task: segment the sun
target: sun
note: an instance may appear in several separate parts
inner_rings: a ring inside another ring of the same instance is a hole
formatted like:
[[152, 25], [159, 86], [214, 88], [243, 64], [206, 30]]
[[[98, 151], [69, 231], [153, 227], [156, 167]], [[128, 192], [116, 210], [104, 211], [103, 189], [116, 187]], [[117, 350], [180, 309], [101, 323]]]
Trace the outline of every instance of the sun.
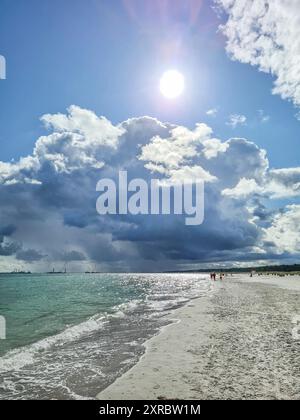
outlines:
[[162, 76], [160, 80], [160, 90], [163, 96], [164, 96], [169, 99], [173, 99], [178, 97], [183, 93], [185, 86], [185, 81], [184, 77], [179, 71], [175, 70], [167, 70]]

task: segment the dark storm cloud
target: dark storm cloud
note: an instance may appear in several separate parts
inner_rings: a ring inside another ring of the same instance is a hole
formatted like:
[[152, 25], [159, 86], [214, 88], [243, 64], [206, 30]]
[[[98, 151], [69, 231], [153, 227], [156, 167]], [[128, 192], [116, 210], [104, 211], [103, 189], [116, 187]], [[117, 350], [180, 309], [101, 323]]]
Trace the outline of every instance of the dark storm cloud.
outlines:
[[1, 227], [0, 225], [0, 236], [7, 236], [7, 237], [12, 235], [15, 232], [16, 228], [14, 225], [10, 224], [10, 225], [3, 226]]
[[37, 251], [33, 249], [29, 249], [27, 250], [22, 250], [18, 251], [16, 255], [16, 259], [19, 260], [26, 262], [35, 262], [39, 261], [45, 257], [44, 255]]
[[79, 252], [74, 250], [72, 251], [66, 252], [62, 255], [60, 259], [66, 262], [79, 261], [84, 261], [86, 260], [86, 256], [81, 252]]
[[15, 254], [21, 247], [21, 246], [19, 243], [15, 242], [7, 241], [5, 237], [4, 236], [0, 236], [0, 256], [10, 256]]
[[[212, 130], [204, 124], [198, 124], [194, 130], [164, 123], [149, 117], [135, 118], [114, 126], [105, 118], [77, 107], [71, 107], [67, 115], [45, 115], [42, 120], [52, 132], [37, 141], [32, 155], [13, 163], [0, 162], [0, 255], [15, 255], [17, 259], [28, 262], [59, 261], [83, 263], [93, 261], [108, 269], [172, 269], [177, 264], [217, 261], [244, 261], [286, 258], [300, 254], [300, 241], [293, 237], [286, 246], [281, 232], [283, 228], [293, 231], [300, 217], [300, 210], [295, 206], [281, 210], [274, 207], [270, 211], [265, 203], [275, 197], [295, 197], [299, 190], [299, 168], [270, 169], [266, 152], [249, 140], [237, 138], [222, 141], [213, 137]], [[183, 216], [98, 216], [95, 206], [98, 195], [95, 189], [97, 181], [101, 178], [118, 179], [119, 170], [128, 170], [129, 178], [156, 178], [167, 181], [172, 184], [190, 176], [205, 180], [205, 219], [202, 225], [193, 227], [185, 225]]]

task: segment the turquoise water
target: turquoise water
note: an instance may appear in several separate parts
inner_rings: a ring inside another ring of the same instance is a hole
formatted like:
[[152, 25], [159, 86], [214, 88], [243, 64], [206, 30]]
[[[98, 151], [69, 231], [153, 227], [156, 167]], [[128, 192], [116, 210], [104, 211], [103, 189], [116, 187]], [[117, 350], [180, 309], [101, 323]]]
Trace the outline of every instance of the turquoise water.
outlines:
[[186, 274], [68, 274], [66, 275], [0, 275], [0, 315], [6, 317], [7, 329], [7, 340], [0, 340], [0, 399], [49, 399], [73, 399], [94, 398], [99, 391], [107, 386], [132, 366], [144, 351], [142, 344], [169, 322], [166, 317], [172, 310], [191, 299], [207, 293], [209, 289], [209, 282], [206, 275]]
[[63, 331], [67, 326], [78, 324], [95, 314], [102, 313], [113, 313], [115, 306], [139, 298], [143, 299], [147, 292], [147, 286], [144, 282], [142, 287], [138, 284], [125, 277], [110, 275], [89, 275], [78, 274], [74, 275], [18, 275], [0, 275], [0, 314], [6, 318], [7, 326], [7, 340], [0, 342], [0, 355], [14, 348], [30, 344]]

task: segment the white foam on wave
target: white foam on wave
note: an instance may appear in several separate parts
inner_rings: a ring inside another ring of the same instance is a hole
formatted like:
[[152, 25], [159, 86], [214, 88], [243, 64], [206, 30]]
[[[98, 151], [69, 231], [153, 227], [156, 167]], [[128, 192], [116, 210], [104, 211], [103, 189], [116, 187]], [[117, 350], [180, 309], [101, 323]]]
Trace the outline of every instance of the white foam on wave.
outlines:
[[125, 313], [119, 310], [119, 311], [116, 312], [111, 314], [109, 317], [114, 318], [125, 318], [126, 314], [125, 316]]
[[172, 307], [176, 305], [176, 301], [172, 300], [168, 300], [162, 301], [147, 299], [147, 305], [150, 311], [161, 312], [165, 311], [168, 309], [172, 309]]
[[117, 306], [115, 308], [121, 311], [132, 311], [136, 309], [142, 302], [141, 300], [136, 299], [124, 303]]
[[101, 329], [104, 325], [106, 319], [105, 315], [100, 316], [96, 315], [86, 321], [74, 326], [68, 328], [62, 332], [56, 335], [48, 337], [30, 345], [8, 352], [7, 354], [0, 358], [0, 373], [6, 372], [12, 370], [18, 370], [27, 365], [34, 363], [35, 357], [38, 353], [44, 352], [53, 346], [62, 346], [67, 342], [75, 340], [94, 331]]
[[[90, 334], [103, 328], [106, 323], [113, 318], [123, 318], [129, 313], [137, 308], [141, 303], [146, 303], [150, 309], [159, 312], [171, 310], [174, 305], [187, 303], [192, 297], [197, 297], [198, 293], [204, 291], [203, 282], [200, 288], [196, 287], [192, 292], [192, 296], [183, 296], [176, 296], [171, 300], [152, 300], [150, 295], [144, 300], [132, 300], [116, 306], [113, 308], [113, 312], [109, 314], [106, 313], [98, 314], [79, 324], [67, 328], [63, 331], [53, 336], [48, 337], [30, 345], [17, 349], [12, 350], [0, 358], [0, 373], [19, 370], [34, 363], [37, 355], [45, 352], [54, 346], [62, 346], [68, 342], [71, 342], [84, 336]], [[194, 275], [189, 274], [185, 275], [195, 277], [195, 281], [204, 280], [208, 280], [208, 275]], [[156, 297], [160, 297], [158, 292]]]
[[137, 307], [139, 301], [136, 300], [113, 307], [113, 312], [109, 314], [105, 313], [92, 316], [88, 320], [76, 325], [69, 327], [60, 333], [56, 335], [45, 338], [33, 344], [10, 351], [7, 354], [0, 358], [0, 373], [2, 373], [13, 370], [19, 370], [26, 366], [34, 363], [35, 358], [38, 354], [47, 350], [54, 346], [61, 346], [69, 342], [73, 341], [100, 329], [112, 318], [123, 318], [126, 316], [124, 312], [126, 310], [132, 310]]

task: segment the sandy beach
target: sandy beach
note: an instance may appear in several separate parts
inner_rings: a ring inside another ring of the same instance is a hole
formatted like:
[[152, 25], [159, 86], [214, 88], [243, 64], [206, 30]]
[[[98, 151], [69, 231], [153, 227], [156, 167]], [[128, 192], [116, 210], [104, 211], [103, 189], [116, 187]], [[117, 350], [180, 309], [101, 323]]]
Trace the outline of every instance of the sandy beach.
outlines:
[[136, 365], [97, 396], [99, 400], [162, 399], [288, 399], [293, 400], [300, 399], [300, 341], [292, 337], [293, 317], [300, 314], [300, 277], [295, 276], [277, 277], [262, 276], [251, 278], [245, 275], [237, 275], [232, 278], [228, 277], [222, 282], [213, 283], [209, 296], [194, 300], [172, 314], [173, 323], [163, 329], [159, 334], [145, 343], [146, 350], [144, 355]]

